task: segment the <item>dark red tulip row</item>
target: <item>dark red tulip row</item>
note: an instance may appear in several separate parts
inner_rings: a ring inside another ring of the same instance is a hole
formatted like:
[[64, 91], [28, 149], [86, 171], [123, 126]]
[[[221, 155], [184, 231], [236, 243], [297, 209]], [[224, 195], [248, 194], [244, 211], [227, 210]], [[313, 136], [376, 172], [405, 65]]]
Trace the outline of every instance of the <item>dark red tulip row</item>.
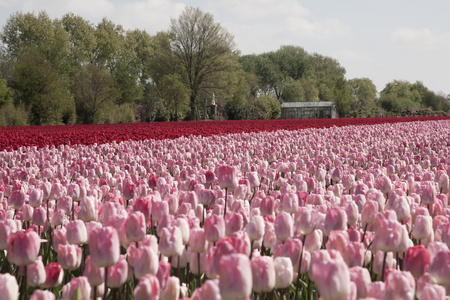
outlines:
[[52, 145], [57, 146], [64, 144], [101, 144], [114, 141], [118, 142], [127, 140], [170, 139], [191, 135], [202, 136], [247, 132], [254, 132], [284, 130], [293, 130], [309, 128], [326, 128], [334, 126], [361, 125], [371, 125], [383, 123], [390, 123], [446, 119], [450, 117], [407, 117], [403, 118], [391, 117], [390, 118], [314, 119], [274, 120], [215, 121], [175, 122], [92, 125], [33, 126], [21, 127], [0, 127], [0, 150], [10, 150], [25, 146], [35, 146], [39, 148]]

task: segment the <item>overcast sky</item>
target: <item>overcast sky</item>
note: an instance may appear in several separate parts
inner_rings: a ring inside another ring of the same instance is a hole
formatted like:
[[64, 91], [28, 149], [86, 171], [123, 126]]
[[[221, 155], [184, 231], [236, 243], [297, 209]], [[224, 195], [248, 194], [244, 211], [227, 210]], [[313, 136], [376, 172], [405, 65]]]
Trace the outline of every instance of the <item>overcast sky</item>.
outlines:
[[300, 46], [310, 53], [314, 52], [337, 59], [346, 70], [347, 79], [366, 77], [372, 79], [380, 92], [387, 83], [395, 80], [420, 81], [431, 90], [437, 93], [450, 94], [450, 1], [446, 0], [286, 0], [205, 0], [183, 1], [141, 0], [0, 0], [0, 26], [3, 27], [10, 15], [18, 11], [25, 13], [45, 10], [52, 19], [61, 18], [66, 12], [72, 12], [96, 24], [104, 17], [129, 29], [144, 29], [151, 34], [168, 29], [170, 18], [177, 18], [185, 6], [199, 7], [202, 11], [212, 13], [216, 21], [234, 35], [237, 47], [243, 54], [260, 53], [278, 50], [281, 45], [291, 45]]

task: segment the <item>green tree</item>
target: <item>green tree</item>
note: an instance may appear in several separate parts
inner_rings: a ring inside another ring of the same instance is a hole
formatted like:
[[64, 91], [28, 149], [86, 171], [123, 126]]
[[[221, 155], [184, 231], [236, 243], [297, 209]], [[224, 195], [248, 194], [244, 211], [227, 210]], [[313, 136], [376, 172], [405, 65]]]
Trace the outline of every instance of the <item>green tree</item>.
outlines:
[[372, 108], [376, 106], [376, 102], [377, 92], [376, 87], [373, 83], [371, 79], [367, 78], [355, 78], [348, 81], [349, 86], [351, 91], [352, 101], [352, 109], [354, 110], [367, 107]]
[[116, 101], [120, 98], [120, 91], [116, 84], [115, 79], [105, 67], [98, 65], [90, 64], [82, 68], [74, 77], [74, 97], [79, 121], [86, 124], [99, 123], [104, 123], [104, 114], [102, 120], [101, 116], [102, 110], [106, 110], [110, 107], [116, 105]]
[[344, 78], [341, 78], [337, 80], [336, 85], [334, 89], [334, 102], [336, 109], [337, 114], [338, 113], [339, 117], [348, 117], [351, 111], [351, 94], [350, 96], [351, 91], [349, 86], [347, 82]]
[[7, 84], [6, 80], [0, 77], [0, 107], [1, 107], [8, 103], [12, 103], [12, 97], [13, 93], [11, 89], [7, 86]]
[[319, 97], [320, 101], [333, 101], [336, 93], [337, 92], [333, 90], [337, 87], [343, 86], [337, 82], [345, 78], [345, 69], [340, 65], [338, 61], [332, 58], [328, 57], [315, 53], [310, 55], [308, 60], [310, 67], [307, 72], [307, 76], [313, 78], [316, 83], [316, 86], [319, 92]]
[[199, 106], [198, 108], [199, 95], [208, 90], [212, 91], [221, 87], [216, 86], [217, 80], [222, 74], [236, 71], [236, 57], [234, 39], [232, 35], [218, 23], [215, 22], [211, 14], [202, 12], [199, 8], [186, 7], [185, 9], [177, 19], [172, 19], [168, 32], [171, 42], [169, 46], [175, 60], [165, 61], [165, 65], [172, 65], [180, 75], [186, 85], [190, 91], [190, 119], [195, 120], [199, 119]]
[[399, 113], [407, 109], [412, 108], [420, 108], [422, 101], [422, 95], [424, 92], [423, 85], [418, 83], [414, 84], [407, 81], [394, 80], [393, 82], [388, 83], [385, 87], [380, 93], [380, 106], [387, 111], [395, 112]]
[[90, 23], [79, 16], [77, 16], [72, 13], [65, 14], [60, 21], [61, 25], [69, 35], [69, 39], [70, 47], [69, 51], [70, 63], [73, 68], [78, 68], [94, 61], [94, 55], [96, 47], [95, 27]]
[[161, 83], [158, 87], [158, 92], [160, 97], [163, 101], [172, 121], [179, 121], [185, 118], [189, 111], [189, 91], [187, 87], [183, 83], [181, 77], [177, 74], [173, 73], [164, 76]]
[[6, 46], [6, 53], [16, 60], [30, 52], [39, 53], [63, 76], [67, 73], [67, 68], [69, 53], [69, 35], [57, 20], [53, 21], [49, 17], [44, 11], [36, 15], [32, 13], [17, 13], [13, 15], [8, 19], [6, 24], [3, 28], [2, 37], [2, 41]]
[[66, 86], [59, 73], [41, 53], [37, 52], [31, 52], [20, 57], [15, 65], [13, 70], [14, 76], [11, 86], [16, 91], [19, 104], [23, 104], [27, 110], [29, 115], [30, 123], [34, 125], [73, 123], [75, 119], [74, 103], [69, 91]]

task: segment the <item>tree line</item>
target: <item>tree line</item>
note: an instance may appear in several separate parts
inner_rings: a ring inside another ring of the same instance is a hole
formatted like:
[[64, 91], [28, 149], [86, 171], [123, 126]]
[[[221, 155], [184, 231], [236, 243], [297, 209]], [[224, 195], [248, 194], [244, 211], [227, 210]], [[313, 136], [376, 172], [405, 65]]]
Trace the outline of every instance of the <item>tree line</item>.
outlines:
[[[46, 12], [34, 13], [16, 13], [10, 16], [0, 33], [0, 125], [20, 125], [116, 123], [217, 119], [261, 119], [280, 118], [281, 103], [301, 101], [333, 101], [339, 117], [368, 117], [396, 114], [410, 108], [427, 108], [446, 112], [450, 109], [445, 96], [430, 91], [421, 82], [391, 81], [379, 94], [370, 78], [346, 79], [344, 67], [335, 59], [315, 53], [309, 53], [299, 46], [281, 46], [279, 50], [260, 54], [242, 55], [234, 42], [233, 35], [215, 21], [212, 15], [187, 6], [178, 18], [172, 19], [168, 29], [151, 35], [144, 30], [127, 30], [105, 18], [95, 25], [71, 12], [56, 20], [50, 19]], [[211, 114], [210, 106], [214, 98], [216, 114]]]

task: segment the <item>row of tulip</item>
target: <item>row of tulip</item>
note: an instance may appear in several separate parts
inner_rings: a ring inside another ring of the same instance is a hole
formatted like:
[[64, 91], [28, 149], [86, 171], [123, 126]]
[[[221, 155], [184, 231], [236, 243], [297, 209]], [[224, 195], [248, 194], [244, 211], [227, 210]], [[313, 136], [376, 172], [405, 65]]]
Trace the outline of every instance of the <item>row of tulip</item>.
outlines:
[[133, 141], [89, 145], [26, 147], [0, 153], [0, 293], [3, 299], [78, 299], [245, 299], [252, 298], [339, 299], [443, 299], [450, 294], [450, 261], [449, 152], [450, 120], [430, 121], [307, 129], [299, 130], [182, 137], [176, 139]]
[[104, 125], [72, 125], [50, 126], [6, 127], [0, 127], [0, 150], [10, 150], [25, 146], [36, 146], [40, 148], [53, 145], [98, 144], [108, 143], [114, 141], [119, 142], [128, 140], [171, 139], [189, 135], [206, 136], [246, 132], [254, 132], [284, 130], [295, 130], [309, 128], [326, 128], [334, 126], [361, 125], [370, 125], [388, 123], [435, 120], [447, 119], [450, 117], [409, 117], [403, 118], [391, 117], [389, 118], [371, 118], [337, 119], [293, 120], [266, 120], [232, 121], [169, 122], [155, 123], [112, 124]]

